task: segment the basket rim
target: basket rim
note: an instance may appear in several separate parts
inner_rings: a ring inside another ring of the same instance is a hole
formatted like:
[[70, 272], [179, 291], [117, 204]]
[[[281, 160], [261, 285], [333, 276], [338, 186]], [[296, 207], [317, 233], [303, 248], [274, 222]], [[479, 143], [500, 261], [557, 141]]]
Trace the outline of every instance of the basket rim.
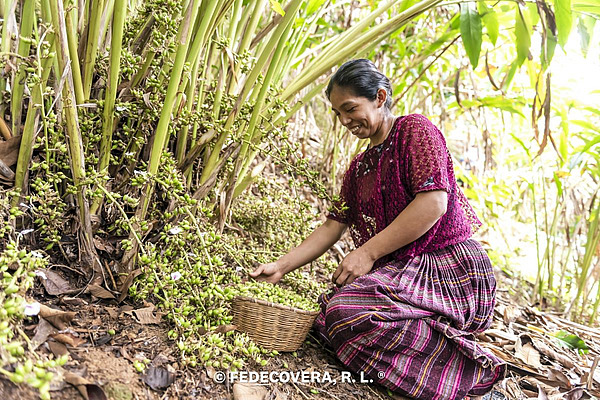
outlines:
[[239, 295], [234, 297], [233, 301], [245, 301], [267, 306], [297, 313], [301, 314], [305, 314], [311, 316], [315, 316], [319, 314], [319, 311], [310, 311], [294, 307], [284, 305], [266, 300], [244, 296]]

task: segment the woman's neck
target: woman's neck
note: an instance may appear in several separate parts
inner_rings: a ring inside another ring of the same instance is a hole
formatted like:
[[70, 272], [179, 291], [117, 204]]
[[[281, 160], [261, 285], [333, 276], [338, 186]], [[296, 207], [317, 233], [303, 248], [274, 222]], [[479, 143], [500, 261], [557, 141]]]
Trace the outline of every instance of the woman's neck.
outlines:
[[391, 112], [387, 111], [385, 115], [382, 117], [382, 121], [379, 130], [376, 135], [370, 138], [369, 148], [376, 146], [384, 142], [393, 128], [394, 122], [396, 118]]

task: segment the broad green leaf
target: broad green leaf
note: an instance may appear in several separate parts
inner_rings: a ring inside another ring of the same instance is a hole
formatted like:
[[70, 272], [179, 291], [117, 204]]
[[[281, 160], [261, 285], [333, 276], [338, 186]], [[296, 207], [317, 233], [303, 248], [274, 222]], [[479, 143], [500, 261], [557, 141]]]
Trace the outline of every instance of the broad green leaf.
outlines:
[[568, 39], [572, 26], [572, 22], [571, 0], [554, 0], [554, 9], [556, 21], [557, 29], [558, 43], [564, 48]]
[[578, 20], [578, 33], [579, 31], [581, 49], [584, 56], [587, 56], [589, 46], [593, 33], [596, 21], [594, 17], [587, 15], [581, 15]]
[[521, 109], [524, 105], [524, 103], [517, 100], [508, 98], [504, 96], [499, 96], [495, 97], [485, 97], [480, 99], [481, 104], [488, 107], [495, 108], [515, 114], [517, 114], [525, 118], [526, 118]]
[[479, 2], [484, 4], [485, 8], [486, 8], [484, 13], [482, 13], [482, 19], [485, 26], [487, 34], [491, 41], [495, 46], [499, 33], [499, 25], [497, 13], [493, 9], [486, 6], [484, 2]]
[[594, 124], [588, 121], [582, 120], [571, 120], [570, 123], [572, 123], [582, 127], [588, 129], [592, 131], [599, 132], [600, 134], [600, 128]]
[[580, 12], [591, 13], [600, 16], [600, 5], [597, 0], [572, 0], [572, 6], [573, 10]]
[[546, 45], [544, 49], [542, 49], [542, 64], [545, 70], [549, 66], [554, 54], [557, 42], [557, 38], [552, 32], [548, 30], [547, 35]]
[[318, 10], [323, 4], [326, 0], [310, 0], [307, 5], [306, 8], [306, 15], [308, 16], [312, 14]]
[[563, 190], [562, 183], [560, 177], [560, 175], [556, 172], [554, 172], [554, 181], [557, 188], [558, 197], [562, 197]]
[[503, 81], [503, 85], [502, 85], [504, 90], [508, 90], [513, 79], [520, 64], [518, 63], [518, 59], [513, 63], [511, 64], [507, 73]]
[[276, 12], [282, 16], [285, 16], [285, 12], [282, 7], [279, 1], [275, 0], [269, 0], [271, 5], [271, 8]]
[[554, 336], [569, 347], [573, 349], [581, 350], [585, 353], [589, 352], [589, 348], [584, 341], [575, 334], [571, 334], [562, 330], [554, 334]]
[[516, 62], [519, 67], [528, 56], [531, 43], [531, 32], [529, 31], [523, 12], [518, 5], [515, 12], [515, 32], [516, 40], [517, 58]]
[[474, 70], [478, 64], [482, 41], [482, 31], [481, 18], [477, 10], [476, 4], [470, 3], [460, 3], [460, 30], [462, 39], [466, 52], [473, 67]]

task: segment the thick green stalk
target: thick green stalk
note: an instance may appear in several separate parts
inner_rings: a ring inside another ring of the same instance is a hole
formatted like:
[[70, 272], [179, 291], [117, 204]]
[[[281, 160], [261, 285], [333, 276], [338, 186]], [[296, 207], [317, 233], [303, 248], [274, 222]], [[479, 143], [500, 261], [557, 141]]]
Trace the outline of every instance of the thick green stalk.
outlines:
[[101, 26], [100, 21], [104, 3], [104, 0], [91, 0], [91, 11], [89, 16], [87, 40], [83, 65], [83, 83], [84, 99], [89, 99], [92, 83], [94, 70], [98, 47], [98, 37]]
[[68, 45], [75, 91], [75, 95], [77, 104], [81, 104], [85, 102], [81, 72], [77, 49], [77, 26], [76, 28], [77, 10], [74, 6], [68, 13], [66, 20], [65, 20], [67, 32]]
[[[600, 237], [600, 228], [599, 224], [600, 212], [600, 200], [593, 211], [590, 213], [588, 230], [584, 256], [580, 267], [581, 271], [577, 283], [577, 292], [574, 300], [574, 304], [577, 304], [582, 294], [587, 282], [589, 269], [596, 251]], [[583, 302], [585, 305], [585, 298]]]
[[[198, 80], [198, 74], [201, 58], [198, 56], [191, 72], [191, 79], [187, 86], [185, 94], [186, 96], [187, 102], [185, 106], [189, 116], [191, 114], [194, 103], [194, 97]], [[177, 136], [176, 155], [177, 162], [181, 162], [184, 158], [187, 150], [187, 145], [189, 128], [189, 124], [185, 124]]]
[[[50, 74], [53, 61], [53, 57], [48, 57], [41, 60], [37, 73], [41, 78], [38, 83], [32, 90], [31, 97], [28, 108], [20, 145], [15, 174], [15, 182], [14, 187], [19, 189], [21, 196], [24, 192], [26, 184], [25, 182], [33, 151], [34, 141], [40, 113], [43, 113], [43, 94], [48, 78]], [[42, 6], [45, 10], [44, 13], [50, 17], [48, 0], [42, 0]], [[48, 34], [46, 39], [51, 45], [52, 50], [54, 47], [54, 34]], [[18, 205], [20, 196], [14, 196], [11, 204], [14, 206]], [[39, 50], [37, 56], [40, 60]]]
[[[187, 10], [178, 32], [179, 41], [174, 64], [173, 69], [170, 74], [170, 79], [165, 98], [164, 103], [156, 130], [147, 171], [154, 177], [157, 172], [161, 157], [168, 139], [168, 129], [180, 82], [187, 52], [189, 45], [189, 41], [193, 27], [191, 26], [196, 17], [201, 0], [194, 0], [190, 4]], [[153, 190], [153, 184], [148, 184], [139, 206], [138, 211], [141, 220], [145, 217]]]
[[[114, 108], [116, 97], [117, 89], [119, 82], [120, 64], [124, 25], [127, 12], [127, 0], [115, 0], [112, 26], [110, 55], [109, 74], [105, 95], [103, 113], [102, 136], [100, 146], [100, 158], [98, 168], [98, 172], [102, 175], [109, 167], [112, 145], [112, 137], [114, 125]], [[96, 214], [102, 202], [102, 197], [97, 197], [89, 210], [92, 214]]]
[[67, 35], [65, 21], [65, 16], [62, 1], [50, 1], [53, 25], [55, 32], [55, 41], [58, 65], [59, 67], [57, 76], [66, 76], [62, 91], [62, 107], [64, 115], [65, 128], [68, 139], [68, 144], [73, 181], [77, 190], [76, 195], [80, 228], [80, 252], [83, 266], [87, 268], [86, 272], [89, 276], [92, 272], [96, 274], [94, 282], [102, 278], [101, 267], [94, 245], [88, 203], [85, 195], [87, 190], [84, 158], [81, 134], [79, 128], [72, 74], [69, 68], [70, 60], [67, 41]]
[[[26, 72], [23, 67], [20, 67], [13, 83], [11, 102], [12, 128], [13, 135], [19, 135], [20, 131], [24, 88], [25, 84]], [[35, 0], [24, 0], [21, 12], [21, 20], [19, 36], [22, 38], [28, 39], [32, 36], [32, 31], [35, 14]], [[28, 40], [19, 40], [17, 54], [24, 58], [28, 57], [31, 45]]]
[[[10, 52], [11, 44], [11, 33], [9, 30], [9, 25], [7, 22], [10, 18], [14, 18], [17, 4], [17, 0], [4, 0], [3, 5], [3, 16], [4, 22], [2, 28], [2, 37], [0, 47], [0, 51], [5, 54]], [[5, 76], [0, 76], [0, 92], [4, 92], [6, 90], [7, 84], [9, 78], [6, 74]], [[0, 102], [0, 115], [4, 115], [4, 110], [6, 105]]]
[[[110, 19], [110, 16], [113, 16], [113, 24], [114, 22], [114, 11], [116, 4], [116, 0], [106, 0], [109, 2], [105, 6], [102, 15], [101, 21], [101, 26], [98, 37], [98, 47], [102, 52], [104, 49], [103, 44], [104, 44], [108, 30], [109, 23]], [[127, 11], [127, 4], [125, 4], [123, 13]], [[111, 32], [111, 35], [114, 31], [114, 28]], [[111, 39], [111, 47], [112, 45], [112, 37]]]

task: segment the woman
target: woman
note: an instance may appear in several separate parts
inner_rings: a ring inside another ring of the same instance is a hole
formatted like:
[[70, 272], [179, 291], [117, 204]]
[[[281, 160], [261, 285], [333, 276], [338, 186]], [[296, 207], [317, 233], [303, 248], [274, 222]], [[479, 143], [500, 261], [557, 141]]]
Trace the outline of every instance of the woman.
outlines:
[[347, 61], [331, 78], [326, 93], [339, 120], [353, 135], [370, 141], [368, 149], [355, 157], [345, 175], [339, 201], [321, 225], [297, 247], [273, 263], [260, 265], [250, 276], [275, 283], [285, 274], [319, 257], [336, 242], [349, 226], [356, 249], [349, 253], [339, 265], [332, 278], [337, 288], [319, 298], [322, 309], [313, 326], [322, 339], [333, 347], [340, 360], [349, 368], [393, 390], [418, 399], [460, 399], [485, 393], [503, 376], [505, 368], [502, 361], [475, 343], [473, 334], [485, 330], [492, 322], [496, 285], [490, 261], [480, 244], [470, 238], [474, 230], [481, 224], [456, 183], [451, 158], [441, 132], [424, 116], [415, 114], [396, 118], [390, 111], [392, 91], [389, 80], [367, 59]]

